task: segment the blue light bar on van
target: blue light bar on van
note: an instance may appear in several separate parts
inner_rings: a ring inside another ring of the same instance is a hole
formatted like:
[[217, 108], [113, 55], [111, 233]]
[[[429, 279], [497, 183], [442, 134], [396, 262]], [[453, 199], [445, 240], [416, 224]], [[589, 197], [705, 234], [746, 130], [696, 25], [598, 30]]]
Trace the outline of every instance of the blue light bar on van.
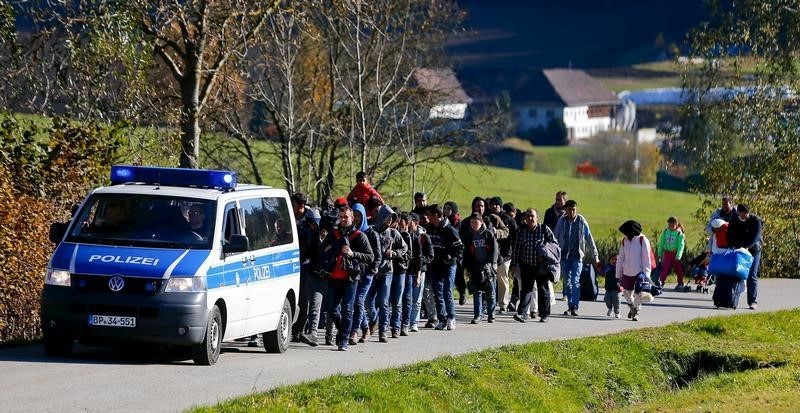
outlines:
[[237, 183], [237, 176], [235, 172], [229, 171], [174, 168], [133, 166], [116, 165], [111, 167], [111, 184], [138, 183], [143, 183], [167, 186], [190, 187], [218, 188], [224, 190], [233, 190]]

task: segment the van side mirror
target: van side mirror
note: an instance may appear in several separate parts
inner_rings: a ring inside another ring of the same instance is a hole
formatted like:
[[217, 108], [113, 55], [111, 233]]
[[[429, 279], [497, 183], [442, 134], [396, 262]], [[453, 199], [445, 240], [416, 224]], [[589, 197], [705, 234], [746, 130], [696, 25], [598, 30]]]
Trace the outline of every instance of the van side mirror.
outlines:
[[231, 235], [229, 241], [223, 245], [223, 253], [227, 254], [230, 253], [238, 253], [245, 252], [249, 250], [249, 241], [247, 236], [243, 235]]
[[56, 222], [51, 224], [49, 231], [49, 239], [52, 243], [56, 244], [60, 243], [64, 236], [66, 232], [68, 225], [67, 223]]

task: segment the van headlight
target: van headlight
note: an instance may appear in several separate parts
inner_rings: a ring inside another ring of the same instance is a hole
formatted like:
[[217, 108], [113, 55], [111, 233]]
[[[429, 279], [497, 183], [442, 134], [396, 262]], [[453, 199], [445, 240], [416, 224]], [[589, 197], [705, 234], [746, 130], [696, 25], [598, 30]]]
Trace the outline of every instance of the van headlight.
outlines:
[[69, 287], [71, 284], [71, 276], [69, 272], [70, 271], [55, 269], [48, 268], [46, 272], [45, 284], [59, 286], [65, 286]]
[[165, 292], [198, 292], [206, 290], [206, 286], [205, 277], [173, 277], [168, 280], [165, 288]]

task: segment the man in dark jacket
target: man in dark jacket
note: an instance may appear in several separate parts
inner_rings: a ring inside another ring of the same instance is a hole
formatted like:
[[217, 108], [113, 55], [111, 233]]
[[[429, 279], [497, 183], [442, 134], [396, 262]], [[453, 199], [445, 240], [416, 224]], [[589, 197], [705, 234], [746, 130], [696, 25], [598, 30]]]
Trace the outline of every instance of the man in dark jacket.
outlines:
[[295, 218], [299, 242], [300, 264], [300, 282], [298, 302], [299, 310], [298, 316], [292, 328], [292, 341], [300, 341], [301, 335], [306, 327], [309, 308], [309, 285], [312, 281], [314, 264], [316, 262], [319, 246], [318, 221], [315, 224], [312, 219], [307, 217], [312, 209], [307, 207], [307, 197], [302, 193], [293, 193], [290, 199]]
[[[366, 266], [358, 285], [355, 300], [353, 322], [349, 342], [350, 345], [355, 345], [359, 342], [364, 343], [368, 334], [368, 326], [366, 306], [366, 297], [374, 278], [383, 259], [381, 252], [380, 236], [374, 227], [368, 225], [364, 206], [357, 202], [353, 207], [355, 227], [366, 234], [369, 241], [373, 254], [373, 260]], [[361, 335], [360, 340], [356, 341], [359, 330], [361, 331]]]
[[512, 311], [515, 307], [512, 303], [513, 289], [513, 282], [514, 276], [512, 272], [510, 263], [511, 259], [513, 238], [517, 230], [517, 225], [514, 218], [504, 212], [502, 199], [498, 196], [494, 196], [489, 202], [491, 212], [498, 217], [508, 229], [509, 233], [507, 237], [497, 240], [500, 250], [497, 275], [497, 297], [499, 310], [502, 312], [507, 307], [508, 311]]
[[416, 213], [411, 213], [406, 216], [401, 216], [401, 227], [405, 218], [407, 222], [407, 230], [411, 239], [410, 247], [412, 251], [412, 257], [407, 272], [407, 277], [403, 300], [403, 315], [401, 331], [400, 335], [406, 335], [409, 331], [418, 332], [418, 323], [422, 298], [422, 294], [427, 266], [433, 258], [434, 253], [430, 238], [425, 231], [419, 224], [420, 217]]
[[478, 213], [473, 213], [470, 217], [470, 231], [463, 240], [465, 246], [463, 264], [469, 274], [470, 280], [470, 289], [473, 295], [473, 315], [472, 324], [477, 324], [483, 317], [483, 299], [485, 294], [487, 305], [488, 323], [494, 322], [496, 273], [496, 269], [500, 253], [500, 249], [493, 234], [486, 229], [482, 216]]
[[549, 275], [544, 271], [540, 271], [540, 258], [538, 252], [540, 247], [547, 243], [556, 243], [555, 236], [547, 226], [539, 224], [537, 211], [531, 207], [524, 212], [525, 225], [518, 229], [513, 248], [512, 265], [518, 268], [521, 280], [520, 302], [514, 319], [524, 323], [528, 318], [529, 310], [533, 297], [534, 282], [537, 285], [538, 311], [540, 322], [547, 322], [550, 312], [550, 304]]
[[[402, 294], [402, 290], [397, 291], [397, 296], [391, 295], [394, 275], [394, 258], [406, 255], [407, 246], [399, 232], [391, 226], [397, 215], [388, 205], [381, 205], [374, 217], [374, 226], [380, 235], [383, 259], [377, 273], [374, 278], [372, 286], [366, 297], [366, 306], [370, 314], [372, 332], [377, 328], [380, 342], [388, 342], [387, 333], [393, 308], [400, 309], [400, 298]], [[403, 271], [402, 276], [404, 281], [405, 274]], [[403, 283], [397, 288], [402, 288]]]
[[739, 204], [736, 209], [738, 214], [729, 223], [727, 234], [729, 245], [733, 248], [745, 248], [753, 255], [753, 260], [746, 283], [747, 285], [747, 299], [749, 308], [754, 310], [757, 309], [758, 277], [762, 246], [762, 222], [760, 218], [754, 214], [750, 213], [747, 205], [743, 204]]
[[336, 344], [339, 351], [346, 351], [348, 347], [348, 340], [352, 323], [353, 308], [358, 282], [365, 266], [372, 262], [374, 258], [367, 236], [354, 227], [354, 219], [352, 209], [348, 206], [340, 208], [339, 217], [339, 226], [329, 233], [323, 241], [320, 250], [320, 271], [329, 274], [329, 288], [327, 298], [328, 316], [332, 319], [337, 329]]
[[457, 231], [443, 215], [443, 211], [437, 203], [428, 207], [427, 215], [429, 223], [428, 231], [434, 251], [434, 257], [428, 268], [428, 274], [432, 279], [432, 284], [437, 307], [438, 324], [434, 327], [438, 330], [455, 330], [455, 304], [452, 294], [452, 290], [456, 274], [456, 263], [461, 261], [464, 247]]
[[551, 231], [555, 231], [555, 228], [559, 218], [564, 215], [565, 211], [565, 204], [567, 200], [567, 193], [564, 191], [558, 191], [555, 196], [555, 201], [553, 205], [545, 211], [544, 223]]
[[[471, 213], [479, 213], [483, 218], [486, 229], [492, 233], [498, 241], [507, 239], [510, 235], [510, 230], [502, 221], [499, 216], [488, 210], [486, 201], [480, 197], [475, 197], [471, 205], [472, 209]], [[457, 275], [456, 282], [456, 286], [460, 294], [459, 303], [462, 306], [466, 301], [466, 280], [463, 272]], [[460, 225], [459, 235], [462, 240], [469, 235], [470, 227], [470, 223], [468, 219], [464, 219]], [[505, 298], [501, 297], [499, 301], [501, 311], [510, 300], [510, 297]], [[510, 287], [508, 293], [510, 294]]]

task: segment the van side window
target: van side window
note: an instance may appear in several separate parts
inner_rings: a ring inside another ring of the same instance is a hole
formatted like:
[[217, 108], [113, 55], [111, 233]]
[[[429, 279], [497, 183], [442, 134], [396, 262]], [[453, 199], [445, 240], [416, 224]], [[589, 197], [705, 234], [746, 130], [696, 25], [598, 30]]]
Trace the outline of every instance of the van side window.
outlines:
[[223, 226], [223, 232], [224, 242], [230, 241], [231, 235], [237, 235], [241, 234], [240, 226], [237, 212], [236, 211], [236, 204], [232, 202], [225, 205], [225, 220]]
[[259, 249], [293, 243], [293, 227], [287, 202], [285, 198], [277, 197], [265, 197], [240, 201], [240, 205], [244, 214], [245, 232], [250, 242], [251, 250]]

